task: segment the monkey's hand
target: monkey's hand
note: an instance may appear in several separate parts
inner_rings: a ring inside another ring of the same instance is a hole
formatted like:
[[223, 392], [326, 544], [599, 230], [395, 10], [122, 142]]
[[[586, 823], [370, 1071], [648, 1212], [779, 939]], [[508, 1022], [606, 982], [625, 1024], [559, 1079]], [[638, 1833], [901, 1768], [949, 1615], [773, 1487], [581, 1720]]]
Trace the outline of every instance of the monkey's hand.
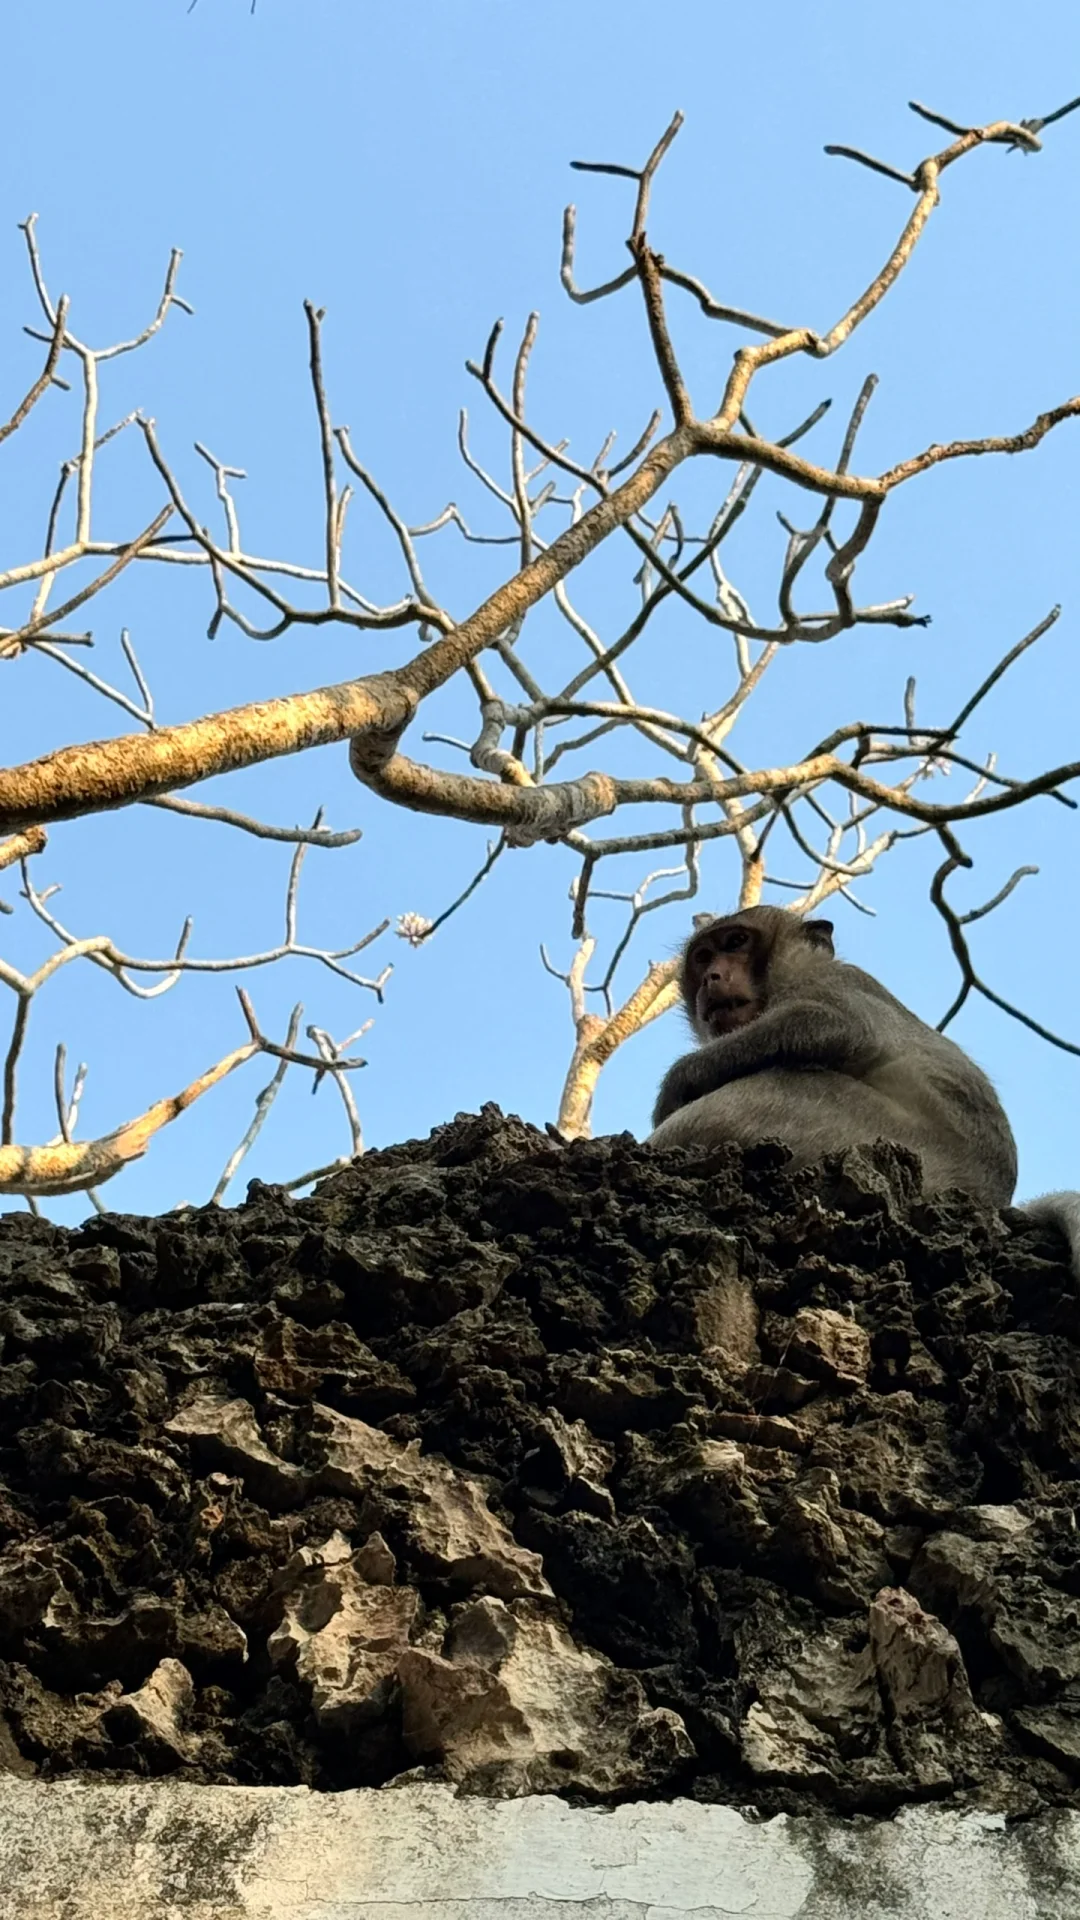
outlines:
[[675, 1062], [662, 1081], [653, 1118], [654, 1127], [674, 1111], [739, 1078], [773, 1069], [803, 1071], [827, 1069], [861, 1078], [888, 1052], [866, 994], [837, 980], [832, 999], [798, 998], [778, 1005], [743, 1027], [708, 1042]]

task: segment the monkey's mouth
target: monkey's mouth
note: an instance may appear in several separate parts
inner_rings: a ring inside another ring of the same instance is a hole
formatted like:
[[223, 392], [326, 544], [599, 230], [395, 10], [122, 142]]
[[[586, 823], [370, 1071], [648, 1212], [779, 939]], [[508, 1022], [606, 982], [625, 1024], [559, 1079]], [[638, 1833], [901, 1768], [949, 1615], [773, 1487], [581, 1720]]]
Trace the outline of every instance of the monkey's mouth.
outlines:
[[727, 1033], [749, 1023], [756, 1016], [757, 1008], [755, 1001], [743, 996], [712, 997], [704, 1012], [704, 1024], [716, 1034]]

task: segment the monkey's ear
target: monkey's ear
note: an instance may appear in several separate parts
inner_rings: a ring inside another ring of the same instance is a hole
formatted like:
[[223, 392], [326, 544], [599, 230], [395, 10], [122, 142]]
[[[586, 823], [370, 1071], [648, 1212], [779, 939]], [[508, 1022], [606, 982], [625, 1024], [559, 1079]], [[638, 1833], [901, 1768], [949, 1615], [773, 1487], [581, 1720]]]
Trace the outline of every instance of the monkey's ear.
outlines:
[[833, 923], [826, 920], [803, 921], [802, 926], [803, 934], [814, 948], [827, 952], [830, 956], [834, 955], [833, 937]]

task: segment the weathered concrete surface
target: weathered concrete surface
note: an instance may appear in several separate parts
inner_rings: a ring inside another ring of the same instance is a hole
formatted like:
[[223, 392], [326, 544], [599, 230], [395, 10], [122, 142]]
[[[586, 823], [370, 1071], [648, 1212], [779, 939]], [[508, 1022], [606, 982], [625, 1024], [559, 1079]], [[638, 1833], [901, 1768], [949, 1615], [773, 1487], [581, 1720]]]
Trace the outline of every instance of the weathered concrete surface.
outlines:
[[303, 1788], [237, 1789], [148, 1782], [107, 1785], [66, 1780], [51, 1785], [8, 1778], [0, 1806], [0, 1900], [6, 1920], [680, 1920], [727, 1920], [738, 1914], [762, 1920], [1072, 1920], [1080, 1908], [1080, 1816], [1063, 1809], [1010, 1828], [996, 1815], [910, 1807], [891, 1820], [788, 1816], [753, 1822], [731, 1808], [685, 1801], [627, 1803], [613, 1810], [575, 1809], [551, 1795], [495, 1803], [431, 1785], [316, 1795]]

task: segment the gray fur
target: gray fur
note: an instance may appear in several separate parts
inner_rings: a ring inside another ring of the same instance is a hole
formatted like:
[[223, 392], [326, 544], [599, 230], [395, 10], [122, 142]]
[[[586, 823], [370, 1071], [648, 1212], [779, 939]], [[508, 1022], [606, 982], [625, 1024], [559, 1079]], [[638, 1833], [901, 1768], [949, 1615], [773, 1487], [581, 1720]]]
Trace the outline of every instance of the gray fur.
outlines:
[[1022, 1210], [1036, 1221], [1055, 1227], [1069, 1243], [1072, 1269], [1075, 1278], [1080, 1282], [1080, 1191], [1062, 1191], [1043, 1195], [1023, 1204]]
[[[873, 977], [800, 938], [793, 923], [773, 909], [754, 909], [741, 916], [774, 938], [763, 1011], [751, 1023], [704, 1043], [674, 1064], [661, 1084], [650, 1140], [658, 1146], [711, 1146], [722, 1140], [745, 1144], [775, 1138], [790, 1148], [796, 1165], [810, 1164], [829, 1152], [883, 1138], [905, 1145], [920, 1156], [928, 1192], [957, 1187], [996, 1207], [1011, 1204], [1017, 1173], [1016, 1147], [1008, 1121], [989, 1079], [956, 1044], [920, 1020]], [[1057, 1224], [1066, 1235], [1080, 1276], [1080, 1195], [1052, 1195], [1030, 1205], [1031, 1216]]]

